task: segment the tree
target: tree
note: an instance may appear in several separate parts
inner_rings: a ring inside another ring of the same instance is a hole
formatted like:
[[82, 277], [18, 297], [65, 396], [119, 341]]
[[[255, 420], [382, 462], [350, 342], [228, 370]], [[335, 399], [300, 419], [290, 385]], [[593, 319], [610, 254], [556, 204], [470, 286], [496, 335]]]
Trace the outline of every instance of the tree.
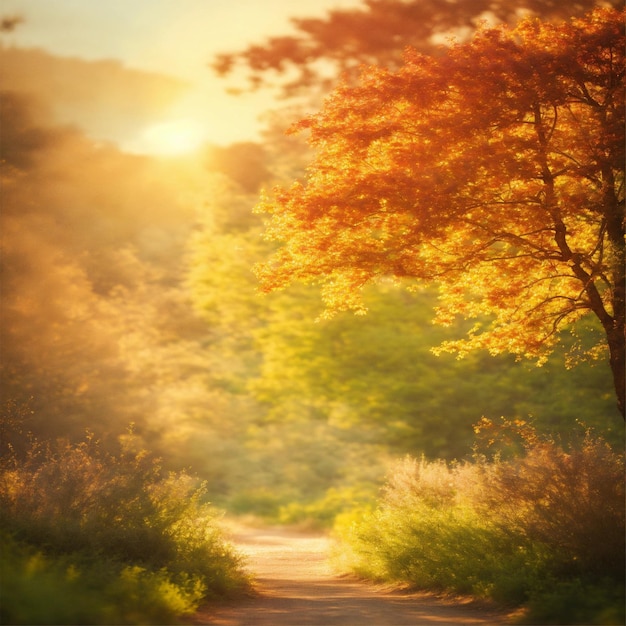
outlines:
[[[331, 10], [325, 18], [292, 18], [295, 34], [271, 37], [261, 44], [254, 44], [242, 51], [218, 54], [212, 65], [218, 75], [225, 76], [242, 67], [247, 69], [250, 84], [253, 89], [279, 82], [284, 95], [290, 96], [317, 86], [329, 88], [341, 73], [356, 72], [362, 64], [376, 64], [395, 69], [401, 64], [403, 51], [408, 44], [423, 53], [432, 53], [442, 41], [451, 34], [466, 37], [486, 18], [494, 21], [513, 24], [525, 13], [549, 19], [561, 19], [583, 14], [599, 3], [595, 0], [574, 0], [567, 2], [547, 0], [456, 0], [450, 3], [437, 0], [364, 0], [363, 5], [357, 8]], [[621, 6], [618, 0], [605, 0], [602, 4]]]
[[444, 342], [440, 349], [464, 353], [471, 348], [485, 348], [494, 354], [506, 352], [543, 361], [559, 340], [559, 331], [589, 314], [597, 316], [604, 334], [592, 354], [607, 346], [620, 410], [624, 415], [624, 99], [624, 14], [614, 9], [597, 9], [585, 16], [558, 25], [527, 18], [515, 28], [482, 28], [470, 42], [453, 45], [445, 55], [434, 57], [407, 50], [404, 65], [396, 71], [374, 67], [364, 68], [359, 85], [340, 84], [328, 98], [320, 112], [296, 124], [291, 131], [310, 130], [309, 142], [317, 151], [304, 183], [297, 182], [262, 200], [256, 210], [271, 213], [266, 238], [283, 242], [269, 261], [256, 268], [265, 291], [286, 287], [293, 279], [320, 283], [329, 312], [351, 309], [364, 313], [359, 290], [384, 276], [405, 282], [410, 289], [422, 282], [438, 282], [442, 294], [436, 321], [446, 325], [460, 315], [477, 321], [464, 340]]

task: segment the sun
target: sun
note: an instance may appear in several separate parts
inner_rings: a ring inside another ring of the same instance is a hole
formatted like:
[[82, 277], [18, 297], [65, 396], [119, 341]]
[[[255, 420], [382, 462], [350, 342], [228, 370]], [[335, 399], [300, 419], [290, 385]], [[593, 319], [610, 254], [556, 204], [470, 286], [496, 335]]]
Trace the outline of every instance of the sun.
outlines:
[[176, 119], [159, 123], [148, 127], [142, 134], [140, 141], [143, 151], [156, 155], [173, 156], [191, 153], [197, 150], [206, 140], [204, 130], [201, 124], [191, 119]]

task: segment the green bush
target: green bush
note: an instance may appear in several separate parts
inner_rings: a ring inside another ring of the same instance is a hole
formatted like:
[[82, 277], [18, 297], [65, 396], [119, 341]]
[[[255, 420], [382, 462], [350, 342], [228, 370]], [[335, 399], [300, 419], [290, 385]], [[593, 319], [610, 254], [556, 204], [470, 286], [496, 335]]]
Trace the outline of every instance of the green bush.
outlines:
[[512, 603], [520, 603], [526, 600], [535, 580], [541, 575], [541, 546], [525, 544], [517, 534], [504, 533], [487, 517], [475, 510], [465, 499], [471, 494], [466, 490], [476, 488], [474, 469], [470, 466], [449, 467], [440, 462], [417, 461], [408, 457], [397, 467], [389, 480], [380, 507], [359, 522], [338, 523], [336, 531], [350, 546], [350, 567], [360, 575], [381, 580], [401, 581], [420, 588], [452, 591]]
[[626, 623], [626, 617], [623, 585], [614, 580], [605, 578], [592, 581], [582, 581], [577, 579], [562, 581], [554, 581], [553, 585], [547, 586], [533, 597], [529, 603], [527, 612], [519, 622], [525, 624], [561, 624], [576, 625], [619, 626]]
[[306, 526], [311, 528], [322, 529], [331, 528], [335, 520], [338, 516], [360, 504], [372, 500], [371, 487], [367, 485], [357, 486], [358, 487], [330, 488], [321, 498], [307, 502], [292, 502], [282, 505], [279, 510], [277, 522], [281, 524]]
[[331, 487], [324, 491], [306, 494], [296, 493], [292, 490], [277, 490], [272, 491], [267, 488], [254, 488], [235, 493], [225, 504], [225, 508], [234, 515], [249, 516], [260, 519], [264, 523], [276, 525], [288, 525], [317, 530], [332, 528], [337, 517], [363, 503], [372, 502], [378, 489], [372, 484], [359, 481], [356, 485]]
[[0, 568], [3, 601], [0, 611], [0, 622], [6, 624], [152, 624], [174, 623], [177, 616], [193, 613], [204, 593], [204, 587], [198, 578], [174, 582], [165, 570], [154, 572], [137, 566], [125, 565], [103, 558], [96, 561], [78, 554], [48, 556], [16, 541], [8, 535], [3, 535]]
[[[103, 452], [97, 442], [88, 437], [83, 443], [33, 444], [24, 457], [15, 454], [4, 460], [0, 472], [0, 527], [20, 545], [32, 546], [39, 556], [17, 559], [15, 569], [28, 574], [12, 577], [20, 588], [5, 597], [5, 610], [19, 613], [18, 598], [32, 594], [40, 579], [48, 581], [45, 589], [68, 588], [68, 594], [79, 583], [62, 575], [66, 558], [81, 572], [80, 580], [89, 586], [95, 572], [104, 563], [103, 578], [92, 589], [102, 589], [102, 601], [113, 594], [125, 599], [137, 614], [137, 624], [150, 617], [144, 613], [144, 599], [153, 592], [169, 598], [167, 606], [176, 606], [183, 612], [201, 597], [221, 596], [248, 585], [240, 566], [240, 559], [224, 541], [217, 525], [217, 512], [204, 501], [207, 487], [183, 472], [165, 473], [153, 457], [128, 445], [117, 456]], [[62, 613], [48, 613], [49, 622], [67, 623]], [[29, 566], [20, 570], [20, 563], [43, 563], [30, 573]]]
[[[342, 564], [360, 575], [381, 580], [399, 581], [421, 588], [446, 590], [490, 599], [513, 606], [527, 605], [534, 619], [553, 619], [561, 603], [567, 604], [569, 613], [588, 623], [618, 615], [623, 604], [624, 555], [624, 457], [588, 434], [578, 448], [565, 451], [553, 441], [539, 438], [525, 423], [504, 424], [521, 436], [523, 455], [503, 460], [498, 453], [495, 457], [477, 456], [474, 462], [454, 465], [407, 458], [390, 475], [377, 510], [339, 518], [335, 531], [339, 539]], [[622, 591], [600, 594], [596, 582], [605, 578], [609, 589]], [[575, 586], [590, 590], [584, 599], [576, 600]], [[490, 432], [491, 441], [502, 440], [503, 433]], [[540, 623], [570, 623], [544, 621]]]
[[252, 515], [257, 516], [267, 521], [276, 521], [278, 517], [280, 509], [287, 499], [286, 495], [272, 491], [268, 488], [260, 487], [261, 488], [245, 489], [236, 493], [233, 497], [228, 500], [227, 505], [228, 510], [236, 515]]

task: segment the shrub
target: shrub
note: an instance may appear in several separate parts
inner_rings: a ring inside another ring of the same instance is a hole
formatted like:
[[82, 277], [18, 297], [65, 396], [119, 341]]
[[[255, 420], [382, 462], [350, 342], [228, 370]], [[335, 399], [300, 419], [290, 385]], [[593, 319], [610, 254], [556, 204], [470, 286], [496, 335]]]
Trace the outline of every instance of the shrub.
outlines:
[[287, 499], [284, 494], [278, 493], [269, 489], [264, 487], [241, 490], [229, 499], [227, 508], [233, 513], [237, 515], [242, 515], [251, 514], [272, 522], [277, 519], [281, 507]]
[[477, 475], [473, 467], [467, 465], [447, 466], [442, 462], [417, 461], [408, 457], [394, 469], [390, 477], [378, 509], [364, 517], [361, 523], [338, 524], [338, 534], [351, 545], [351, 569], [361, 575], [377, 579], [401, 581], [420, 588], [444, 590], [496, 599], [508, 603], [519, 603], [525, 600], [541, 569], [540, 547], [523, 543], [517, 535], [504, 533], [488, 518], [478, 513], [468, 502], [472, 498], [469, 490], [477, 488]]
[[281, 524], [295, 524], [317, 529], [331, 528], [337, 516], [361, 503], [371, 500], [371, 488], [368, 484], [354, 487], [332, 488], [328, 489], [322, 497], [312, 501], [304, 502], [291, 502], [280, 507], [277, 521]]
[[[623, 601], [624, 557], [624, 459], [601, 441], [588, 434], [580, 446], [566, 451], [549, 439], [541, 439], [525, 423], [504, 424], [517, 432], [523, 443], [523, 456], [509, 458], [477, 456], [474, 462], [452, 465], [409, 458], [398, 464], [389, 477], [377, 510], [339, 519], [335, 531], [341, 542], [342, 562], [358, 574], [377, 579], [399, 581], [421, 588], [445, 590], [488, 598], [512, 605], [528, 605], [535, 619], [552, 619], [548, 606], [558, 613], [558, 603], [568, 603], [570, 613], [589, 623], [619, 614]], [[585, 601], [576, 603], [573, 588], [590, 589]], [[600, 594], [597, 580], [605, 579], [605, 589], [618, 590]], [[544, 621], [540, 623], [568, 623]]]
[[5, 534], [2, 538], [2, 559], [0, 563], [0, 574], [3, 590], [3, 600], [0, 612], [0, 624], [154, 624], [173, 623], [177, 616], [192, 613], [203, 595], [204, 588], [198, 579], [173, 582], [165, 571], [153, 572], [140, 567], [121, 564], [104, 558], [95, 561], [76, 555], [48, 555], [22, 544]]
[[[173, 600], [170, 604], [184, 606], [199, 596], [220, 596], [248, 585], [240, 566], [240, 559], [224, 542], [217, 525], [217, 512], [205, 501], [206, 487], [184, 472], [165, 473], [154, 458], [142, 451], [132, 451], [128, 445], [117, 455], [103, 452], [91, 437], [80, 443], [33, 444], [22, 459], [16, 454], [4, 461], [0, 473], [0, 526], [17, 541], [36, 548], [46, 566], [35, 570], [36, 577], [57, 578], [56, 584], [71, 589], [74, 583], [59, 576], [57, 564], [66, 558], [81, 561], [80, 572], [90, 572], [93, 567], [84, 563], [112, 563], [106, 585], [101, 586], [107, 593], [130, 594], [128, 598], [145, 597], [145, 593], [130, 592], [131, 588], [159, 589]], [[27, 576], [21, 578], [27, 591], [31, 586]], [[141, 614], [142, 601], [134, 601]], [[13, 605], [13, 599], [10, 595], [6, 600]]]
[[556, 574], [606, 576], [616, 579], [624, 576], [624, 457], [613, 452], [605, 442], [588, 436], [580, 448], [564, 451], [552, 441], [539, 441], [530, 446], [523, 457], [514, 462], [498, 463], [490, 474], [483, 496], [483, 512], [497, 513], [496, 523], [503, 529], [524, 534], [529, 540], [542, 543], [550, 549], [553, 570]]
[[[483, 514], [488, 514], [504, 530], [521, 534], [530, 541], [539, 542], [550, 548], [553, 572], [560, 575], [607, 576], [617, 580], [624, 579], [625, 526], [624, 456], [613, 451], [607, 443], [587, 433], [580, 446], [565, 451], [551, 439], [539, 439], [522, 424], [525, 454], [511, 462], [499, 462], [485, 469], [484, 487], [476, 496], [476, 504]], [[519, 430], [515, 423], [505, 422], [504, 428]]]
[[594, 581], [569, 580], [557, 581], [532, 597], [528, 605], [528, 610], [519, 623], [527, 624], [566, 624], [575, 625], [622, 626], [626, 621], [623, 585], [610, 579], [600, 578]]

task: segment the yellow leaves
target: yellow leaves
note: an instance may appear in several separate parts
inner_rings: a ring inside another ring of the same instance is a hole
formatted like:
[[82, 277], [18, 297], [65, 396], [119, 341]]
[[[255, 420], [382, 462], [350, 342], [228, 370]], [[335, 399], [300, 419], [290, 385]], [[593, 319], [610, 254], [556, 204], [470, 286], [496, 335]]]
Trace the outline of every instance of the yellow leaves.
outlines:
[[[295, 129], [309, 129], [317, 154], [304, 183], [277, 191], [274, 200], [263, 199], [257, 210], [272, 214], [266, 237], [285, 243], [259, 273], [267, 288], [283, 287], [292, 280], [319, 281], [329, 312], [349, 309], [364, 313], [358, 292], [371, 281], [388, 277], [441, 283], [441, 301], [435, 321], [449, 326], [457, 316], [482, 320], [463, 341], [447, 342], [440, 350], [486, 349], [495, 354], [505, 351], [542, 360], [550, 350], [559, 327], [575, 321], [591, 309], [589, 291], [600, 276], [608, 276], [613, 244], [607, 240], [604, 224], [607, 167], [617, 181], [623, 158], [615, 136], [623, 135], [607, 112], [623, 60], [621, 15], [616, 11], [601, 12], [614, 26], [602, 29], [595, 13], [584, 21], [559, 26], [526, 21], [517, 29], [484, 29], [471, 43], [453, 46], [448, 55], [430, 59], [408, 51], [405, 65], [396, 72], [366, 67], [358, 87], [342, 85], [326, 102], [321, 112], [299, 123]], [[589, 282], [573, 271], [572, 258], [582, 259]], [[604, 305], [610, 310], [611, 286], [602, 286]], [[613, 66], [606, 65], [606, 50], [612, 50]], [[611, 193], [624, 194], [617, 183]]]

